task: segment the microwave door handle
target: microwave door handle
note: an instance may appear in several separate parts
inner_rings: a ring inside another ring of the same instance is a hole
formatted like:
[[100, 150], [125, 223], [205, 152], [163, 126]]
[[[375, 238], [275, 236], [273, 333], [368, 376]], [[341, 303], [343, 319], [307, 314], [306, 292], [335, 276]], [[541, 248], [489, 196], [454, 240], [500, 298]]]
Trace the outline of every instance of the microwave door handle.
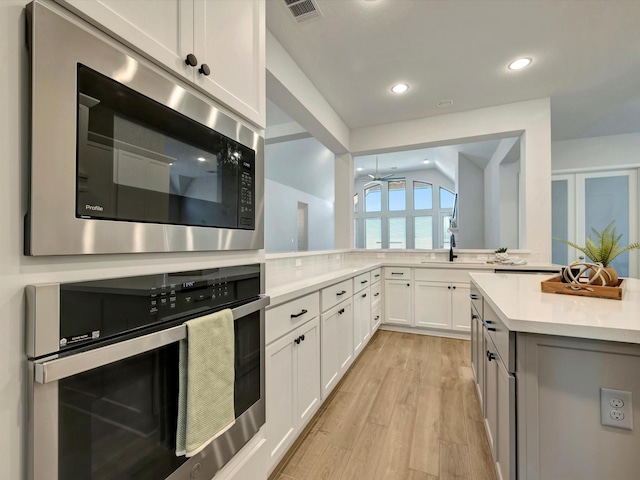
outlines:
[[[87, 351], [66, 357], [38, 361], [34, 362], [35, 374], [35, 382], [44, 384], [57, 381], [80, 373], [159, 348], [186, 338], [186, 325], [179, 325], [168, 329], [146, 335], [92, 350]], [[269, 296], [263, 296], [257, 300], [233, 309], [232, 312], [234, 321], [245, 316], [260, 310], [268, 305], [270, 301]]]

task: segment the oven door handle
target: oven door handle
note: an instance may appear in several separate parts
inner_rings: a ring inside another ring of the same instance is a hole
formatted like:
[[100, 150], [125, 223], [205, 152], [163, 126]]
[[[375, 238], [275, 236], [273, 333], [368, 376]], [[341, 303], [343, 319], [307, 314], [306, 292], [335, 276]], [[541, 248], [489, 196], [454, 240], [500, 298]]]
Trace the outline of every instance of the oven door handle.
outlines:
[[[36, 383], [45, 384], [57, 381], [96, 368], [147, 352], [181, 340], [186, 339], [186, 326], [182, 324], [171, 328], [103, 347], [60, 358], [39, 360], [34, 362], [35, 378]], [[269, 296], [263, 296], [259, 299], [232, 309], [234, 321], [266, 307], [270, 301]]]

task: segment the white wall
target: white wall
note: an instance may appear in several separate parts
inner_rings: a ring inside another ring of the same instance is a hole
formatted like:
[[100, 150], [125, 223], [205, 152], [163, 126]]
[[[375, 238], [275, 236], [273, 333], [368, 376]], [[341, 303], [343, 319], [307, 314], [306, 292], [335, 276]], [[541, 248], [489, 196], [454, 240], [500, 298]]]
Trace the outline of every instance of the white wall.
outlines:
[[[333, 202], [335, 189], [334, 184], [334, 154], [313, 137], [265, 145], [265, 177], [282, 184], [287, 185], [325, 200]], [[268, 195], [267, 202], [271, 199]]]
[[500, 233], [499, 246], [505, 246], [509, 248], [517, 248], [519, 237], [518, 233], [519, 229], [519, 176], [520, 166], [519, 161], [500, 165], [500, 200], [499, 204], [500, 218]]
[[550, 102], [548, 98], [529, 101], [463, 112], [352, 130], [350, 144], [352, 152], [361, 154], [457, 143], [470, 139], [482, 140], [521, 135], [521, 169], [520, 207], [521, 237], [518, 248], [531, 250], [531, 261], [549, 262], [551, 258], [551, 162], [550, 127]]
[[308, 217], [309, 221], [308, 238], [308, 250], [313, 251], [334, 249], [334, 207], [333, 203], [266, 178], [265, 183], [265, 190], [268, 200], [265, 204], [265, 251], [269, 253], [277, 253], [298, 251], [297, 208], [299, 201], [308, 204]]
[[25, 321], [24, 287], [28, 284], [48, 282], [62, 282], [203, 268], [216, 266], [263, 261], [263, 252], [156, 254], [108, 255], [35, 258], [23, 256], [23, 217], [26, 212], [27, 198], [28, 122], [29, 90], [28, 57], [25, 44], [24, 0], [2, 0], [0, 4], [0, 59], [5, 67], [0, 70], [0, 168], [0, 289], [0, 415], [0, 480], [21, 480], [25, 478], [26, 412], [26, 377], [24, 325]]
[[485, 246], [485, 224], [484, 220], [485, 212], [484, 206], [485, 202], [484, 177], [484, 171], [462, 154], [458, 154], [458, 166], [457, 189], [459, 193], [458, 200], [458, 225], [459, 231], [456, 235], [456, 242], [457, 248], [477, 249]]
[[551, 146], [552, 160], [552, 171], [592, 169], [603, 169], [621, 166], [640, 166], [640, 132], [630, 134], [607, 136], [552, 142]]

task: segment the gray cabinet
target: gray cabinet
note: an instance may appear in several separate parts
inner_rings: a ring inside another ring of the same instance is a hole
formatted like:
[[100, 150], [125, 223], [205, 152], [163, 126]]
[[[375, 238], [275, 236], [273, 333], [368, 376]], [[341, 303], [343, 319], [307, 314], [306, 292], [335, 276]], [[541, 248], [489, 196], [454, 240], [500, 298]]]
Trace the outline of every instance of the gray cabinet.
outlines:
[[472, 285], [471, 292], [471, 366], [484, 418], [485, 427], [499, 480], [516, 480], [516, 388], [515, 365], [515, 334], [507, 329], [490, 307], [482, 299]]

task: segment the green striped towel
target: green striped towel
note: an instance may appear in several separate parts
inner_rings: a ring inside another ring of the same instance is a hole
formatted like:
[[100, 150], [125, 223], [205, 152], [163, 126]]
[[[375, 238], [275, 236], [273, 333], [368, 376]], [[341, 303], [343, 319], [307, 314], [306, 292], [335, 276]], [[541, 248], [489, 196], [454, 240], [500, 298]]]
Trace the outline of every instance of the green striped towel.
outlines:
[[185, 322], [187, 333], [186, 339], [181, 341], [179, 347], [179, 382], [178, 415], [176, 441], [176, 455], [191, 457], [206, 447], [209, 443], [227, 430], [235, 423], [234, 401], [234, 334], [233, 315], [230, 309], [220, 311]]

